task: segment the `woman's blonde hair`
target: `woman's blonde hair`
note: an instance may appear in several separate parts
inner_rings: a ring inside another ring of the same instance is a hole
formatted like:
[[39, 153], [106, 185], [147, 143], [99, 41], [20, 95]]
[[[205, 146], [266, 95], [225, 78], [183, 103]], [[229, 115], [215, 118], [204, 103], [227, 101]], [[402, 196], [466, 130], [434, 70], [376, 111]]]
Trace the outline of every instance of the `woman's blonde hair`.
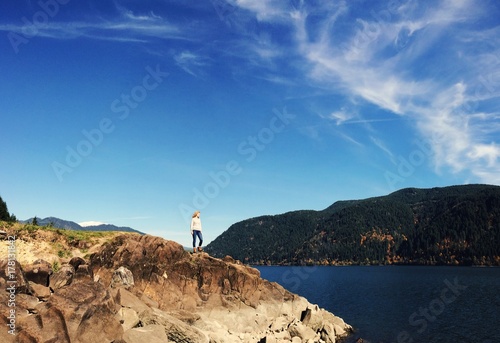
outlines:
[[192, 218], [196, 217], [199, 213], [200, 215], [200, 211], [195, 211], [192, 216]]

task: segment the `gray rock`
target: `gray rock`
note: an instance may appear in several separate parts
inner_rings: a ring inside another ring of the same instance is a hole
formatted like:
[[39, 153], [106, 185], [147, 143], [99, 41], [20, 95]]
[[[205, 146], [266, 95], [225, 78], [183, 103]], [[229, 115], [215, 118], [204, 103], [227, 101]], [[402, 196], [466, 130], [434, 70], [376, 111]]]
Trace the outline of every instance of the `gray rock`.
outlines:
[[115, 288], [122, 287], [129, 287], [134, 286], [134, 278], [132, 272], [128, 269], [122, 266], [115, 270], [112, 276], [111, 285], [111, 287]]

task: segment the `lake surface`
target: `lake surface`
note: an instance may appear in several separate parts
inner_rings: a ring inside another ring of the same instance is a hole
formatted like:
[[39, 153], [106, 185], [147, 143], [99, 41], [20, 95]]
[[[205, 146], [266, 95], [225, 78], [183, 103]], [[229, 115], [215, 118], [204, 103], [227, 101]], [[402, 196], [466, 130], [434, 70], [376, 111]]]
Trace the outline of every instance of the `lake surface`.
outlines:
[[257, 266], [263, 278], [277, 282], [290, 291], [305, 297], [312, 303], [316, 304], [342, 318], [355, 329], [355, 333], [345, 342], [352, 342], [361, 337], [367, 342], [374, 343], [500, 343], [500, 268], [400, 266], [299, 267]]

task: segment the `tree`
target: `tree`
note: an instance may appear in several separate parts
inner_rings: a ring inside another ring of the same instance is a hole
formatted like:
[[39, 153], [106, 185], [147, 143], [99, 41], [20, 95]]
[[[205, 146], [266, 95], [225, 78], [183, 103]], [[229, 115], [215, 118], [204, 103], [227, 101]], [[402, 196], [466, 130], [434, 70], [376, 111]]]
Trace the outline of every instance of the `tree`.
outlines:
[[8, 208], [6, 203], [0, 196], [0, 220], [7, 221], [16, 221], [16, 217], [14, 215], [10, 215], [8, 211]]
[[36, 216], [35, 216], [32, 221], [32, 225], [38, 225], [38, 220]]

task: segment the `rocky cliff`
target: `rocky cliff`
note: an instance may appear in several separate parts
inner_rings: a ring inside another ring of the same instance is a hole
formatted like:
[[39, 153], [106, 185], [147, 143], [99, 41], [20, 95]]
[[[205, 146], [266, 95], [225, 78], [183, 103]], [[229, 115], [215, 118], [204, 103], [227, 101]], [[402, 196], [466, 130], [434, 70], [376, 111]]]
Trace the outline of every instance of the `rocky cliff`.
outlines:
[[87, 258], [75, 257], [54, 271], [51, 264], [42, 260], [22, 265], [14, 259], [6, 258], [0, 262], [0, 301], [1, 342], [120, 342], [124, 343], [165, 342], [203, 343], [246, 342], [334, 342], [351, 331], [351, 327], [341, 319], [298, 296], [287, 291], [279, 285], [260, 278], [259, 271], [229, 257], [218, 259], [204, 253], [190, 254], [180, 244], [149, 235], [121, 235], [102, 245], [100, 249]]

